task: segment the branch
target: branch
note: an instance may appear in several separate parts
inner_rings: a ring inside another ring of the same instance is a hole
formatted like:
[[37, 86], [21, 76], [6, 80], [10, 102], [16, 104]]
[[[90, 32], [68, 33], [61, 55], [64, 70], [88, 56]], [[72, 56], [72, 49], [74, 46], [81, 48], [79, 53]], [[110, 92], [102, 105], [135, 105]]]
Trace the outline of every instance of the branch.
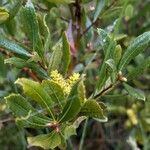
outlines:
[[75, 7], [75, 14], [76, 28], [77, 35], [76, 36], [75, 45], [77, 50], [78, 50], [80, 41], [81, 33], [82, 26], [81, 25], [81, 15], [82, 17], [81, 9], [80, 0], [76, 0], [74, 5]]
[[23, 68], [22, 70], [26, 73], [35, 81], [41, 82], [41, 81], [37, 76], [31, 69], [27, 68]]
[[95, 24], [97, 20], [94, 22], [92, 22], [90, 26], [85, 29], [81, 35], [80, 39], [84, 34], [85, 34], [89, 31], [87, 30], [91, 30], [89, 29]]
[[101, 92], [94, 96], [94, 99], [96, 99], [104, 95], [115, 87], [113, 86], [115, 85], [111, 84], [106, 88], [101, 91]]
[[14, 121], [14, 118], [10, 118], [12, 117], [8, 118], [5, 119], [1, 120], [0, 119], [0, 124], [11, 121]]
[[[88, 32], [88, 31], [97, 21], [97, 20], [93, 22], [92, 22], [90, 26], [85, 29], [82, 34], [81, 37]], [[110, 9], [116, 2], [117, 1], [113, 0], [110, 5], [106, 7], [106, 10]]]
[[114, 84], [110, 84], [108, 87], [104, 88], [101, 92], [94, 96], [95, 100], [96, 99], [100, 97], [103, 96], [107, 93], [109, 92], [115, 87], [122, 82], [127, 82], [126, 76], [125, 78], [124, 76], [121, 71], [120, 71], [117, 76], [116, 81]]

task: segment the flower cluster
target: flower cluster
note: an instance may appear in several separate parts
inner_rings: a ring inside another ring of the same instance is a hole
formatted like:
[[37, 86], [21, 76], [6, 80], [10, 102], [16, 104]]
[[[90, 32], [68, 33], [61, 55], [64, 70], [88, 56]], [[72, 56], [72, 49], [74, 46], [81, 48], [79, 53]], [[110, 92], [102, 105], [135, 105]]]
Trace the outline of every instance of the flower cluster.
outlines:
[[80, 74], [78, 73], [73, 73], [73, 75], [71, 75], [68, 79], [64, 79], [62, 75], [56, 70], [54, 70], [53, 72], [52, 70], [50, 77], [51, 75], [51, 80], [59, 85], [60, 85], [64, 92], [64, 93], [68, 95], [69, 94], [72, 87], [75, 83], [75, 82], [79, 80], [80, 76]]

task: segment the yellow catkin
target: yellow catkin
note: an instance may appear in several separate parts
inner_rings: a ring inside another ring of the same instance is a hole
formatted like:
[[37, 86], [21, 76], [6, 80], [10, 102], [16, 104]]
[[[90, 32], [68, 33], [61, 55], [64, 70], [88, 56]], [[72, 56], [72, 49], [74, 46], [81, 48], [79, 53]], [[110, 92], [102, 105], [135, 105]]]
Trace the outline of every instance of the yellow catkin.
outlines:
[[64, 93], [68, 95], [69, 94], [72, 87], [75, 83], [78, 79], [79, 81], [80, 75], [81, 74], [76, 73], [72, 73], [74, 74], [67, 79], [64, 79], [62, 75], [56, 70], [54, 70], [53, 72], [52, 70], [50, 77], [51, 75], [51, 80], [59, 85], [60, 85], [64, 92]]
[[80, 74], [78, 73], [73, 73], [73, 75], [68, 78], [70, 79], [67, 79], [67, 83], [68, 82], [70, 86], [72, 86], [76, 83], [75, 82], [79, 80], [80, 76]]
[[127, 109], [127, 114], [129, 118], [129, 119], [133, 125], [137, 125], [138, 121], [135, 113], [132, 109]]

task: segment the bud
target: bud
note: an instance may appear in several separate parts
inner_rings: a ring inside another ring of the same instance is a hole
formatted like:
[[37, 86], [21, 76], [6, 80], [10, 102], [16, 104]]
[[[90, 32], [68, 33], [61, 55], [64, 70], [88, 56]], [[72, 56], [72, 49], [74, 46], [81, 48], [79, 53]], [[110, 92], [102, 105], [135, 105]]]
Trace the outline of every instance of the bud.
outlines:
[[123, 77], [122, 77], [121, 81], [126, 82], [127, 82], [127, 78]]
[[118, 76], [118, 80], [120, 81], [127, 82], [127, 78], [124, 77], [121, 71], [119, 71]]

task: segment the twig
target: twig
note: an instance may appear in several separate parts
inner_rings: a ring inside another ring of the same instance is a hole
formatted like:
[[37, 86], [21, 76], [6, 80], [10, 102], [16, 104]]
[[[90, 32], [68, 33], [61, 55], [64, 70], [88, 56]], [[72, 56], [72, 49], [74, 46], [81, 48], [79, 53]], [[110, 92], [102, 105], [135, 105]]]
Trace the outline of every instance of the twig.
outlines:
[[80, 37], [80, 38], [89, 31], [91, 27], [95, 24], [97, 20], [93, 22], [92, 21], [91, 25], [88, 26], [83, 32]]
[[96, 99], [103, 95], [107, 92], [111, 90], [113, 88], [113, 84], [111, 84], [106, 88], [101, 91], [101, 92], [94, 96], [94, 99]]
[[60, 19], [68, 23], [69, 23], [69, 19], [63, 18], [65, 17], [60, 16], [59, 19]]
[[[91, 30], [89, 29], [96, 24], [97, 20], [95, 20], [95, 21], [90, 24], [92, 25], [90, 25], [85, 29], [81, 35], [81, 37], [89, 31], [87, 30]], [[112, 7], [115, 3], [117, 1], [113, 0], [111, 4], [110, 5], [106, 7], [106, 11], [107, 10]]]
[[120, 81], [118, 78], [115, 84], [111, 84], [107, 87], [102, 90], [101, 92], [94, 96], [94, 99], [98, 99], [99, 97], [103, 96], [107, 93], [114, 89], [114, 87], [115, 87], [119, 84], [120, 84], [121, 79]]
[[116, 0], [113, 0], [109, 6], [107, 6], [105, 10], [107, 10], [111, 8], [112, 6], [113, 8], [113, 6], [116, 2]]
[[82, 26], [81, 25], [81, 15], [82, 17], [81, 9], [80, 0], [76, 0], [74, 5], [75, 7], [75, 14], [76, 28], [77, 35], [76, 36], [75, 46], [78, 51], [80, 41], [81, 33]]
[[70, 150], [73, 150], [73, 145], [71, 139], [70, 140], [69, 138], [68, 143]]
[[85, 139], [87, 127], [89, 118], [88, 117], [85, 121], [83, 131], [82, 136], [80, 141], [79, 150], [83, 150], [84, 139]]
[[12, 118], [5, 118], [7, 119], [0, 120], [0, 124], [7, 122], [15, 120]]
[[28, 68], [23, 68], [22, 70], [29, 75], [32, 79], [36, 81], [41, 82], [39, 78], [38, 80], [38, 78], [34, 72], [32, 72], [32, 70]]
[[6, 51], [4, 50], [6, 49], [0, 48], [0, 52], [5, 55], [9, 57], [13, 56], [13, 54]]

